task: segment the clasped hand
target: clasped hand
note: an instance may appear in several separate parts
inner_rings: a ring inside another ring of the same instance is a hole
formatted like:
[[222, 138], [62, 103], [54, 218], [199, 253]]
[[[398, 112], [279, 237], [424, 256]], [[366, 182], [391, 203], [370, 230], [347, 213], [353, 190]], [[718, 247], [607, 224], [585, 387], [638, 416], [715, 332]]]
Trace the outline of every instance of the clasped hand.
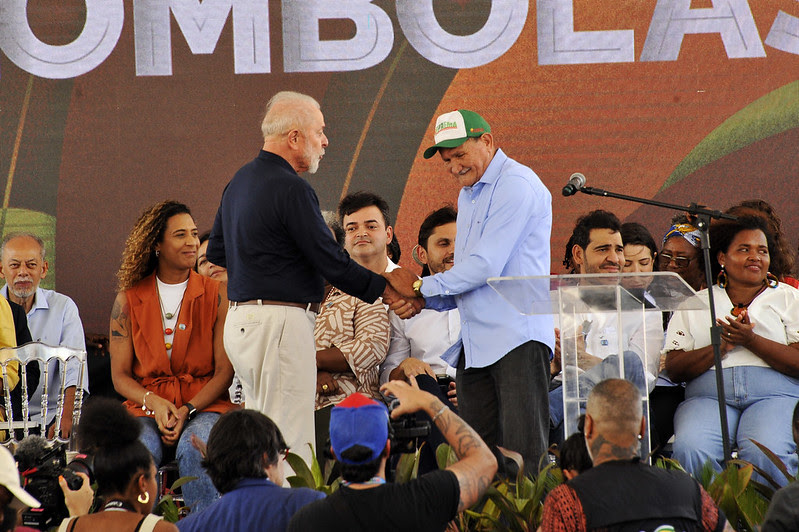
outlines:
[[424, 299], [416, 296], [412, 286], [414, 282], [418, 279], [413, 273], [403, 268], [397, 268], [392, 271], [383, 274], [387, 281], [386, 287], [382, 297], [384, 303], [402, 319], [407, 319], [416, 315], [424, 308], [425, 304]]
[[737, 346], [748, 346], [755, 336], [754, 325], [750, 321], [747, 310], [744, 309], [737, 318], [733, 319], [730, 315], [726, 319], [718, 318], [717, 323], [722, 329], [722, 350], [725, 355], [728, 351]]
[[150, 394], [147, 399], [148, 405], [152, 408], [159, 432], [161, 433], [161, 439], [164, 444], [168, 446], [172, 446], [176, 444], [186, 422], [187, 414], [181, 414], [181, 411], [172, 403], [154, 394]]

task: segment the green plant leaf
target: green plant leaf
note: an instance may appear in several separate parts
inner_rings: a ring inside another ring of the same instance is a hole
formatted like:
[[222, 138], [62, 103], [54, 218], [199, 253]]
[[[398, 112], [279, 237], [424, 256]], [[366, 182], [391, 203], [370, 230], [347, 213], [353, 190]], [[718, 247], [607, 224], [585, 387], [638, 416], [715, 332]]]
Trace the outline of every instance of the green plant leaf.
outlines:
[[298, 455], [290, 452], [286, 454], [286, 459], [296, 475], [291, 476], [286, 479], [292, 487], [307, 487], [313, 489], [317, 489], [322, 483], [317, 484], [313, 474], [303, 459]]
[[436, 459], [439, 469], [445, 469], [458, 461], [457, 456], [451, 446], [445, 443], [438, 445], [436, 452]]
[[418, 477], [418, 468], [420, 452], [420, 448], [414, 453], [404, 453], [401, 455], [396, 468], [395, 477], [395, 482], [399, 484], [403, 484]]
[[179, 478], [171, 485], [170, 490], [174, 493], [177, 489], [181, 487], [187, 483], [199, 479], [195, 476], [185, 476]]
[[173, 523], [177, 523], [179, 516], [179, 512], [176, 503], [171, 495], [167, 494], [161, 498], [153, 510], [154, 514], [164, 517], [164, 520]]
[[323, 477], [320, 465], [317, 459], [315, 451], [312, 444], [308, 443], [308, 447], [310, 448], [311, 458], [311, 465], [310, 470], [313, 477], [315, 487], [319, 487], [323, 485], [325, 480]]
[[[766, 446], [755, 440], [750, 438], [751, 442], [758, 447], [783, 475], [789, 483], [794, 481], [795, 477], [791, 475], [786, 466], [778, 456]], [[772, 477], [767, 477], [775, 488], [780, 488], [779, 484], [773, 481]], [[761, 473], [759, 469], [757, 473]]]

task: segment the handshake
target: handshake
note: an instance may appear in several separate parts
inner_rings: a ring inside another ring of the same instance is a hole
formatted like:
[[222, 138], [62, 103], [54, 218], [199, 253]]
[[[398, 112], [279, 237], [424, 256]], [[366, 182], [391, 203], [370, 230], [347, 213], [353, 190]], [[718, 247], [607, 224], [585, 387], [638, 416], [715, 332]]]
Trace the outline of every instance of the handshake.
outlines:
[[386, 287], [382, 295], [383, 302], [402, 319], [407, 319], [412, 317], [421, 312], [425, 305], [425, 301], [423, 297], [417, 296], [412, 286], [419, 278], [408, 270], [403, 268], [397, 268], [392, 271], [383, 273], [383, 276], [387, 281]]

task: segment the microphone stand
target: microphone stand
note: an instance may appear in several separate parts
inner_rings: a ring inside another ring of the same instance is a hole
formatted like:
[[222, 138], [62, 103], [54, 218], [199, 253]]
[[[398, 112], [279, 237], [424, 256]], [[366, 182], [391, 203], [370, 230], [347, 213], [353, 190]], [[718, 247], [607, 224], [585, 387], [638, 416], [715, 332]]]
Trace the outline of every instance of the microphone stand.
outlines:
[[692, 202], [688, 207], [637, 197], [619, 194], [591, 187], [580, 187], [579, 191], [586, 194], [613, 198], [685, 212], [695, 215], [697, 219], [697, 227], [701, 235], [701, 244], [704, 260], [705, 277], [708, 290], [708, 299], [711, 321], [710, 334], [714, 357], [716, 382], [724, 457], [724, 468], [731, 459], [731, 453], [729, 433], [726, 410], [726, 406], [721, 354], [721, 328], [717, 323], [714, 302], [710, 252], [709, 229], [711, 218], [733, 220], [738, 220], [736, 216], [725, 214], [717, 210], [710, 210]]

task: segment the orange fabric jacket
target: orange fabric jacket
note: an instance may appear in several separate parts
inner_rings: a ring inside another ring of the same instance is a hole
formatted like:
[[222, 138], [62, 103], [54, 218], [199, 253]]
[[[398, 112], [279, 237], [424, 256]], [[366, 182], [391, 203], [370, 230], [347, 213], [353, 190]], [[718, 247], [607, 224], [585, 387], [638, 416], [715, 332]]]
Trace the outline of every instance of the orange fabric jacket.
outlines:
[[[130, 312], [131, 334], [134, 348], [133, 377], [146, 389], [172, 402], [179, 408], [194, 397], [214, 374], [213, 341], [219, 294], [219, 282], [191, 271], [181, 307], [173, 341], [171, 360], [166, 354], [160, 304], [156, 290], [155, 274], [146, 277], [125, 292]], [[202, 411], [223, 413], [235, 407], [229, 400], [227, 390], [217, 399]], [[141, 403], [128, 400], [124, 403], [133, 415], [145, 416]]]

